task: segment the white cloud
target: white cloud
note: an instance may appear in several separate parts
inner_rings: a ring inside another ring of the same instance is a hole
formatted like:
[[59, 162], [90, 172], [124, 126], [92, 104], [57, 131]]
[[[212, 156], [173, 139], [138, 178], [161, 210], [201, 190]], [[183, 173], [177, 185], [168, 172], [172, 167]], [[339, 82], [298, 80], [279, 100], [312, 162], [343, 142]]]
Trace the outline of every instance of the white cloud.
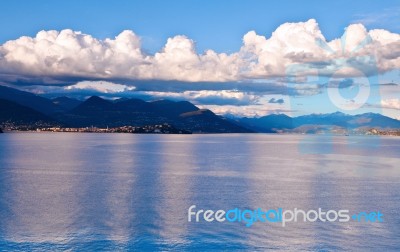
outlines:
[[[292, 23], [283, 23], [269, 38], [251, 31], [243, 36], [243, 45], [239, 51], [231, 54], [219, 53], [209, 50], [202, 54], [196, 53], [195, 42], [182, 34], [168, 39], [163, 49], [153, 55], [147, 55], [142, 50], [140, 38], [132, 31], [124, 31], [113, 39], [99, 40], [87, 34], [71, 30], [53, 31], [41, 31], [34, 37], [24, 37], [9, 41], [0, 46], [0, 74], [4, 76], [19, 76], [27, 78], [97, 78], [109, 80], [117, 79], [144, 80], [173, 80], [193, 82], [204, 81], [221, 82], [284, 76], [292, 71], [299, 72], [303, 75], [330, 74], [346, 66], [362, 69], [365, 74], [373, 74], [375, 66], [381, 72], [400, 68], [400, 35], [384, 30], [366, 30], [362, 24], [354, 24], [347, 27], [345, 37], [327, 42], [316, 21], [312, 19], [306, 22]], [[357, 70], [342, 73], [348, 76], [357, 75]]]
[[400, 99], [386, 99], [381, 101], [381, 104], [383, 108], [393, 109], [400, 110]]
[[[201, 105], [196, 105], [201, 108], [207, 108], [211, 110], [216, 114], [225, 115], [229, 114], [242, 117], [257, 117], [264, 116], [268, 114], [279, 113], [283, 113], [288, 115], [292, 115], [293, 109], [290, 104], [290, 101], [287, 96], [275, 95], [264, 95], [257, 98], [257, 103], [249, 103], [242, 106], [236, 106], [233, 104], [223, 104]], [[271, 99], [280, 99], [286, 101], [283, 103], [270, 103]]]
[[257, 105], [240, 106], [228, 105], [196, 105], [201, 108], [209, 109], [215, 113], [221, 115], [226, 115], [228, 114], [240, 117], [257, 117], [264, 116], [269, 114], [282, 113], [286, 114], [290, 116], [292, 112], [290, 108], [284, 107], [284, 108], [271, 105], [272, 106], [266, 105], [261, 105], [263, 106]]
[[0, 48], [0, 73], [27, 76], [82, 77], [110, 79], [114, 78], [175, 80], [188, 81], [223, 81], [236, 79], [229, 65], [233, 62], [234, 56], [229, 56], [225, 54], [218, 54], [210, 50], [200, 56], [196, 53], [193, 41], [184, 36], [177, 36], [169, 38], [163, 50], [152, 56], [144, 54], [141, 49], [140, 39], [133, 31], [124, 31], [113, 39], [98, 40], [90, 35], [70, 30], [59, 31], [40, 31], [35, 38], [27, 37], [22, 37], [16, 40], [6, 42]]
[[342, 38], [330, 41], [326, 41], [315, 20], [312, 19], [306, 22], [294, 23], [286, 23], [282, 25], [274, 32], [270, 38], [258, 35], [254, 31], [247, 33], [244, 37], [244, 44], [240, 52], [253, 60], [248, 66], [246, 74], [247, 78], [293, 75], [305, 75], [332, 74], [340, 70], [353, 68], [354, 71], [342, 72], [343, 76], [360, 76], [360, 69], [363, 75], [376, 74], [375, 67], [380, 73], [400, 68], [400, 35], [389, 32], [385, 30], [372, 30], [368, 32], [364, 26], [360, 24], [353, 24], [347, 27], [345, 32]]
[[243, 92], [232, 90], [202, 90], [198, 91], [194, 91], [172, 92], [165, 92], [147, 91], [141, 93], [154, 97], [166, 98], [187, 100], [198, 104], [231, 104], [236, 106], [241, 105], [256, 104], [260, 98], [260, 96]]
[[135, 90], [135, 87], [131, 86], [128, 86], [120, 84], [116, 84], [111, 82], [103, 81], [83, 81], [77, 83], [73, 85], [68, 86], [63, 89], [71, 91], [76, 90], [84, 90], [95, 91], [106, 94], [109, 93], [113, 94], [114, 93], [118, 93]]

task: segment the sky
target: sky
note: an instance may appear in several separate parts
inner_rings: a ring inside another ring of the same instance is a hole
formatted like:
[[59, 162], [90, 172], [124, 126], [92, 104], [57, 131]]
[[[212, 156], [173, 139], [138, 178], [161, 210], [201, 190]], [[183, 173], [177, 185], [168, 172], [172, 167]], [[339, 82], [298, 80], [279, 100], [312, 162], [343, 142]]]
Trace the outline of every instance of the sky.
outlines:
[[273, 113], [282, 113], [294, 115], [340, 111], [351, 114], [376, 112], [400, 119], [400, 1], [236, 1], [75, 1], [6, 1], [0, 1], [0, 84], [11, 86], [50, 97], [64, 95], [83, 99], [93, 94], [109, 98], [134, 97], [148, 100], [161, 99], [188, 100], [201, 107], [209, 108], [218, 114], [231, 114], [241, 116], [260, 116]]

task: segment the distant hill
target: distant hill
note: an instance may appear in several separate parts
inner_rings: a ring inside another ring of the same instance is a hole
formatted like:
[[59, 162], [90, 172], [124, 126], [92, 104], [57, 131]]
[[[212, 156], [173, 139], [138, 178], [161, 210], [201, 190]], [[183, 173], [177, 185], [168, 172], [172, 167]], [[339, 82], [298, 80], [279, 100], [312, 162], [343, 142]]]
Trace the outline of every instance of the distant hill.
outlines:
[[15, 126], [20, 126], [22, 125], [30, 127], [39, 126], [50, 126], [58, 124], [56, 121], [48, 116], [41, 113], [32, 109], [4, 99], [0, 99], [0, 125], [11, 124]]
[[353, 130], [359, 128], [369, 128], [392, 129], [396, 129], [400, 128], [400, 121], [380, 114], [372, 113], [367, 113], [356, 115], [350, 115], [339, 112], [328, 114], [311, 114], [292, 118], [283, 114], [273, 114], [258, 118], [240, 118], [235, 120], [241, 123], [248, 128], [261, 132], [269, 132], [289, 131], [302, 132], [306, 130], [309, 132], [313, 132], [319, 129], [338, 128]]
[[[13, 119], [17, 123], [25, 123], [34, 122], [38, 119], [71, 127], [84, 127], [93, 126], [100, 127], [141, 126], [167, 123], [181, 129], [193, 132], [216, 133], [242, 133], [251, 131], [239, 125], [234, 124], [215, 114], [210, 111], [203, 111], [200, 113], [181, 116], [182, 114], [199, 110], [196, 106], [186, 101], [181, 101], [177, 102], [168, 100], [163, 100], [148, 102], [138, 99], [130, 99], [124, 98], [113, 101], [94, 96], [83, 102], [78, 100], [66, 97], [59, 97], [51, 100], [31, 93], [7, 87], [0, 86], [0, 99], [11, 102], [8, 107], [4, 106], [4, 110], [13, 114]], [[11, 107], [11, 103], [25, 107], [23, 108]]]
[[186, 101], [161, 100], [148, 102], [138, 99], [123, 98], [116, 100], [108, 100], [95, 96], [90, 97], [85, 102], [66, 97], [59, 97], [51, 100], [34, 94], [7, 87], [0, 86], [0, 123], [11, 122], [18, 125], [62, 125], [67, 127], [88, 127], [93, 126], [101, 128], [127, 126], [139, 126], [167, 124], [182, 130], [186, 130], [195, 133], [238, 133], [261, 132], [269, 133], [280, 132], [317, 133], [330, 131], [343, 132], [350, 130], [367, 130], [372, 128], [383, 129], [400, 129], [400, 121], [379, 114], [371, 113], [356, 115], [350, 115], [338, 112], [329, 114], [312, 114], [292, 118], [283, 114], [274, 114], [258, 118], [236, 118], [232, 116], [228, 119], [217, 115], [206, 109], [200, 109], [191, 103]]
[[66, 111], [68, 111], [73, 109], [82, 103], [83, 102], [76, 99], [71, 98], [63, 96], [64, 97], [59, 97], [52, 99], [52, 102], [58, 106], [63, 108]]
[[241, 123], [247, 127], [254, 130], [258, 132], [270, 133], [274, 133], [278, 130], [287, 129], [293, 129], [293, 118], [283, 114], [272, 114], [270, 115], [258, 118], [240, 118], [237, 122]]
[[234, 124], [225, 118], [214, 114], [211, 110], [205, 109], [199, 110], [194, 111], [186, 112], [179, 115], [179, 119], [176, 127], [184, 127], [182, 128], [190, 127], [192, 132], [208, 132], [213, 131], [217, 133], [231, 132], [232, 133], [250, 133], [255, 131], [249, 129], [241, 125]]
[[361, 127], [366, 127], [389, 128], [400, 128], [400, 121], [375, 113], [367, 113], [356, 115], [350, 115], [339, 112], [328, 114], [315, 114], [300, 116], [294, 118], [294, 126], [296, 127], [308, 124], [315, 125], [331, 125], [338, 126], [346, 128], [353, 129]]
[[208, 110], [200, 110], [194, 105], [189, 102], [184, 101], [176, 102], [168, 100], [163, 100], [151, 102], [147, 102], [137, 99], [125, 99], [114, 101], [105, 100], [94, 95], [67, 113], [59, 114], [55, 116], [56, 119], [72, 127], [85, 127], [92, 126], [103, 127], [118, 127], [127, 125], [134, 126], [140, 126], [167, 123], [179, 128], [193, 132], [216, 133], [244, 133], [252, 131], [238, 125], [233, 124], [230, 122]]
[[50, 100], [36, 95], [31, 93], [3, 86], [0, 86], [0, 99], [8, 100], [35, 110], [44, 114], [49, 115], [62, 112], [65, 110], [56, 104], [55, 104]]

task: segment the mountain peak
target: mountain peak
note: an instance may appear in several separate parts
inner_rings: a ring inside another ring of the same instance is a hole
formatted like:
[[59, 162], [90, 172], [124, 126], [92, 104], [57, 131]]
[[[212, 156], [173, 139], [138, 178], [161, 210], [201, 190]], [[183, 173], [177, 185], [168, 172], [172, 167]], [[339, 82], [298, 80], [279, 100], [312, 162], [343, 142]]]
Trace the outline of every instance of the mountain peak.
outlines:
[[360, 116], [384, 116], [382, 114], [370, 112], [365, 113], [358, 115]]
[[337, 111], [330, 114], [331, 115], [338, 115], [336, 116], [348, 115], [344, 113], [339, 111]]
[[84, 105], [99, 106], [104, 105], [108, 105], [112, 104], [112, 102], [108, 100], [102, 98], [98, 96], [92, 96], [89, 98], [81, 104], [81, 106]]
[[106, 100], [98, 96], [93, 96], [89, 97], [86, 101], [86, 102], [91, 101], [89, 102], [96, 101], [106, 101]]
[[102, 111], [111, 107], [112, 107], [113, 103], [107, 100], [101, 98], [97, 96], [92, 96], [78, 106], [73, 109], [72, 111], [74, 112], [85, 113], [89, 113], [92, 111]]
[[325, 117], [346, 117], [351, 115], [338, 111], [335, 112], [326, 114], [320, 114], [320, 116]]
[[279, 113], [277, 114], [270, 114], [263, 117], [278, 118], [291, 118], [291, 117], [285, 114]]

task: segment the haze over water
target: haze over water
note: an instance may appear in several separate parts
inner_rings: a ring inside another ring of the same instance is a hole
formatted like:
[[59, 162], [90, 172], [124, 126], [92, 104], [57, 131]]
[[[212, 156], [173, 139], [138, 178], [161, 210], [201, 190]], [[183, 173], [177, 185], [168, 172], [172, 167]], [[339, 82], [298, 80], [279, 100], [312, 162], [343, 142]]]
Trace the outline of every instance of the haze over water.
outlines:
[[[120, 251], [136, 249], [147, 250], [239, 249], [256, 250], [272, 249], [277, 250], [375, 250], [391, 251], [400, 250], [400, 218], [398, 214], [400, 207], [400, 137], [389, 137], [341, 136], [240, 134], [212, 135], [162, 135], [43, 133], [0, 134], [0, 248], [4, 250], [24, 250]], [[257, 223], [247, 228], [244, 223], [187, 222], [187, 210], [192, 205], [196, 205], [198, 209], [267, 209], [280, 207], [286, 209], [348, 209], [352, 211], [381, 211], [384, 215], [384, 223], [337, 222], [289, 223], [284, 228], [278, 223]], [[311, 155], [310, 150], [319, 150]]]

